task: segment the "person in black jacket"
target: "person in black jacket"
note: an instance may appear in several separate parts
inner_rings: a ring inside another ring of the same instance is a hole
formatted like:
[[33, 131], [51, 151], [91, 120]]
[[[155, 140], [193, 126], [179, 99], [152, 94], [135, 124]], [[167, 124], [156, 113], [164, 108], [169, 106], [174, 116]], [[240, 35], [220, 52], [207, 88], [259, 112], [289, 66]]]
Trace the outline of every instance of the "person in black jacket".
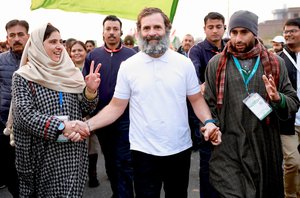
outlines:
[[[300, 113], [299, 111], [286, 121], [280, 121], [280, 130], [282, 146], [284, 161], [284, 177], [285, 197], [296, 197], [300, 196], [300, 156], [298, 150], [298, 146], [300, 142]], [[283, 35], [286, 41], [286, 46], [282, 51], [277, 54], [284, 59], [288, 72], [289, 78], [293, 87], [297, 92], [297, 96], [300, 97], [300, 79], [298, 79], [300, 75], [300, 18], [293, 19], [286, 20], [283, 30]]]
[[11, 83], [13, 74], [19, 67], [20, 62], [23, 51], [26, 43], [29, 37], [28, 31], [29, 29], [29, 25], [27, 21], [14, 19], [8, 22], [5, 27], [7, 34], [7, 42], [10, 47], [9, 51], [1, 53], [0, 56], [0, 157], [1, 161], [0, 166], [0, 186], [6, 185], [8, 189], [14, 198], [18, 196], [18, 188], [17, 175], [14, 162], [15, 158], [15, 153], [14, 148], [10, 144], [10, 137], [3, 134], [3, 131], [5, 128], [8, 117], [11, 100]]

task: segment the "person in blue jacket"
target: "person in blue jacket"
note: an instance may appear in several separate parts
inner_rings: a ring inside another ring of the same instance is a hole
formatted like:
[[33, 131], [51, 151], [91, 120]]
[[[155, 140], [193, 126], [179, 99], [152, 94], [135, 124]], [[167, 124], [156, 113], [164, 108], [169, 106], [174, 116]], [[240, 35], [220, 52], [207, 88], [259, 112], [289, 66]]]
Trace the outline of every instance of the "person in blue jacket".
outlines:
[[12, 75], [19, 67], [20, 62], [23, 51], [26, 43], [29, 37], [28, 30], [29, 32], [29, 25], [27, 21], [14, 19], [8, 22], [5, 27], [8, 36], [6, 36], [8, 44], [10, 47], [9, 51], [4, 52], [0, 54], [0, 157], [1, 161], [0, 166], [0, 186], [4, 187], [7, 186], [13, 197], [18, 197], [18, 189], [17, 174], [14, 163], [15, 159], [15, 149], [10, 144], [10, 137], [3, 134], [3, 132], [6, 127], [6, 123], [8, 118], [9, 110], [11, 102], [11, 95]]
[[[133, 173], [131, 161], [131, 157], [129, 139], [129, 112], [128, 108], [121, 117], [109, 126], [94, 131], [97, 135], [104, 155], [106, 172], [111, 184], [111, 188], [113, 193], [113, 197], [132, 198], [133, 196]], [[98, 89], [99, 97], [99, 103], [93, 115], [97, 113], [110, 102], [114, 92], [118, 73], [121, 62], [122, 62], [136, 53], [134, 50], [123, 46], [121, 41], [122, 31], [122, 23], [120, 19], [113, 15], [108, 15], [103, 21], [103, 35], [104, 45], [96, 48], [90, 52], [86, 58], [83, 70], [84, 75], [88, 74], [91, 62], [94, 61], [95, 65], [101, 64], [100, 72], [101, 78], [101, 82]]]

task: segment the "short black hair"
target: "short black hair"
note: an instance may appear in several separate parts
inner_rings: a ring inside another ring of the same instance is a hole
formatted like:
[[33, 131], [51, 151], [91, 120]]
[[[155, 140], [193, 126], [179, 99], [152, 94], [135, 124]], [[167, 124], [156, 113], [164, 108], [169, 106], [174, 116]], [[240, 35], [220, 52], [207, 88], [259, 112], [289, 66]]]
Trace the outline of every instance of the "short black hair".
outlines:
[[96, 46], [95, 41], [93, 40], [86, 40], [85, 45], [88, 43], [90, 43], [94, 46]]
[[124, 44], [130, 45], [134, 45], [134, 37], [130, 35], [127, 35], [124, 39], [124, 41], [123, 39]]
[[206, 24], [208, 19], [213, 19], [222, 20], [223, 24], [225, 23], [225, 19], [223, 15], [217, 12], [210, 12], [205, 16], [204, 21], [205, 26]]
[[298, 26], [299, 30], [300, 28], [300, 17], [297, 18], [289, 19], [285, 22], [284, 27], [287, 26]]
[[29, 30], [29, 25], [27, 21], [23, 20], [19, 20], [15, 19], [10, 21], [6, 24], [6, 25], [5, 27], [6, 31], [10, 28], [15, 26], [18, 25], [23, 26], [26, 30], [27, 34]]
[[118, 21], [120, 24], [120, 29], [122, 29], [122, 23], [120, 19], [114, 15], [108, 15], [108, 17], [107, 15], [103, 21], [103, 27], [106, 21]]

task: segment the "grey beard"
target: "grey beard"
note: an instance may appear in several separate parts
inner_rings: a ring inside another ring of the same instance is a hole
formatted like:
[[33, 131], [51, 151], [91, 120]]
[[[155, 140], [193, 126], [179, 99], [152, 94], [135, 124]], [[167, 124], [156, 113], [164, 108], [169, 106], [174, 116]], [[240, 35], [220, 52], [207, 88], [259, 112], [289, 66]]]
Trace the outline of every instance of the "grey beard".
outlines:
[[148, 43], [149, 42], [145, 39], [147, 38], [142, 38], [142, 36], [140, 33], [138, 38], [138, 40], [137, 38], [138, 45], [141, 51], [149, 55], [149, 56], [153, 56], [162, 55], [166, 52], [170, 45], [170, 41], [169, 36], [170, 36], [170, 32], [171, 31], [167, 30], [165, 36], [164, 36], [160, 39], [158, 44], [153, 45]]

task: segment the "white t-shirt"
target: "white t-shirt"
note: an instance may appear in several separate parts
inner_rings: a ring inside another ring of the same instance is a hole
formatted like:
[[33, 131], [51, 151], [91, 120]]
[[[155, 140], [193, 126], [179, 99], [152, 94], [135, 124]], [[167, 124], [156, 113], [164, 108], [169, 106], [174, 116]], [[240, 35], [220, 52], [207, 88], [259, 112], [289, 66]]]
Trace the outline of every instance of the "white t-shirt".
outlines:
[[117, 83], [115, 89], [114, 97], [121, 99], [129, 99], [130, 119], [130, 125], [129, 134], [131, 150], [135, 150], [158, 156], [166, 156], [178, 153], [191, 147], [192, 143], [188, 121], [188, 117], [186, 99], [186, 95], [193, 95], [200, 92], [200, 88], [194, 67], [190, 59], [172, 50], [167, 50], [165, 54], [158, 58], [153, 58], [141, 52], [129, 58], [121, 64], [118, 74]]

